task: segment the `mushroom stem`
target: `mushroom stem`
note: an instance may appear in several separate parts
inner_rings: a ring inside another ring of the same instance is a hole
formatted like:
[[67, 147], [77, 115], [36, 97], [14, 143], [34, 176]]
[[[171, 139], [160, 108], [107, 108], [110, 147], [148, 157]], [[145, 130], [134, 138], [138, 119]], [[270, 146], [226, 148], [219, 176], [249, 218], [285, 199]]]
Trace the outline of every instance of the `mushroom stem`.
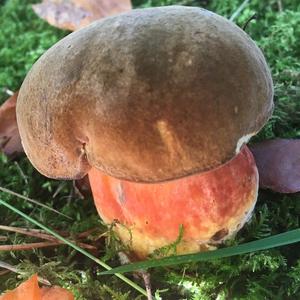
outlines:
[[229, 162], [218, 168], [208, 172], [162, 183], [152, 184], [135, 183], [117, 179], [106, 175], [94, 168], [89, 173], [89, 177], [96, 207], [103, 220], [108, 224], [118, 220], [114, 229], [124, 243], [129, 246], [138, 259], [142, 259], [150, 254], [163, 255], [190, 253], [213, 249], [218, 244], [234, 235], [248, 220], [256, 203], [258, 187], [258, 174], [254, 159], [248, 148], [244, 146], [240, 153]]

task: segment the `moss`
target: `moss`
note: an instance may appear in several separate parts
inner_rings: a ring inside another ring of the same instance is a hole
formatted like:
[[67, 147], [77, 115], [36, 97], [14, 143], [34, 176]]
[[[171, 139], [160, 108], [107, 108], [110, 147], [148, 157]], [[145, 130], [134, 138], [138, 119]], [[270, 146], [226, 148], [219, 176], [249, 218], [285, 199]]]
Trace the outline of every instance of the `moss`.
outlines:
[[56, 29], [37, 17], [30, 6], [35, 1], [9, 0], [10, 1], [3, 1], [2, 7], [0, 3], [0, 62], [0, 103], [4, 101], [7, 97], [3, 89], [17, 90], [20, 86], [26, 74], [29, 70], [34, 62], [50, 47], [57, 41], [67, 34], [67, 32]]
[[[298, 1], [284, 1], [283, 11], [279, 10], [278, 1], [263, 1], [255, 0], [249, 2], [245, 9], [241, 12], [235, 20], [239, 26], [243, 26], [249, 18], [255, 14], [256, 18], [250, 22], [245, 31], [256, 41], [263, 51], [266, 58], [271, 69], [275, 88], [275, 108], [273, 116], [264, 128], [252, 141], [256, 141], [278, 137], [291, 138], [296, 138], [300, 136], [300, 103], [299, 99], [300, 93], [300, 64], [299, 60], [300, 54], [300, 48], [297, 46], [300, 39], [300, 5]], [[219, 1], [215, 0], [210, 2], [209, 9], [229, 18], [238, 8], [241, 2], [238, 0], [231, 0]]]

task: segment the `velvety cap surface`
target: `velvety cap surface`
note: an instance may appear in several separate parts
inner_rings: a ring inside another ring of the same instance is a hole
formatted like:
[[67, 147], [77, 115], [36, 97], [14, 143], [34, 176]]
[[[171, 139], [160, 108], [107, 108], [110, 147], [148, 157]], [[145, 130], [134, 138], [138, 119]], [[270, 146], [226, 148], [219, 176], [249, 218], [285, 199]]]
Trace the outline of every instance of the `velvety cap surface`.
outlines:
[[71, 34], [56, 44], [39, 59], [27, 76], [20, 91], [17, 108], [17, 119], [24, 148], [33, 165], [46, 176], [57, 178], [80, 178], [93, 166], [112, 176], [129, 180], [145, 182], [155, 182], [173, 179], [214, 168], [233, 158], [245, 142], [263, 126], [271, 114], [273, 106], [273, 94], [272, 79], [263, 54], [247, 34], [231, 22], [211, 12], [198, 8], [174, 6], [169, 7], [134, 10], [128, 13], [98, 21], [83, 29]]

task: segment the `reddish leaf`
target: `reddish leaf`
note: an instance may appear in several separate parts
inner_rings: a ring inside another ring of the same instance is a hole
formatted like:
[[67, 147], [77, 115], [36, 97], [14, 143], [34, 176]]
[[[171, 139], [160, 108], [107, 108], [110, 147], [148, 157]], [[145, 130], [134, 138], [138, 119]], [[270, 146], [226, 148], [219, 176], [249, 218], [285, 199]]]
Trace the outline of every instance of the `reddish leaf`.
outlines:
[[41, 293], [38, 284], [38, 279], [37, 275], [33, 275], [33, 276], [13, 290], [8, 292], [1, 296], [0, 295], [0, 300], [26, 300], [24, 299], [33, 300], [41, 300]]
[[38, 277], [36, 274], [24, 282], [15, 289], [11, 291], [6, 292], [4, 295], [0, 296], [0, 300], [74, 300], [74, 296], [68, 291], [62, 288], [56, 286], [49, 288], [44, 288], [40, 289], [38, 283]]
[[132, 8], [130, 0], [43, 0], [43, 2], [32, 6], [37, 15], [47, 21], [52, 25], [59, 28], [73, 31], [83, 27], [91, 23], [96, 20], [124, 12], [128, 11]]
[[17, 97], [18, 93], [16, 93], [8, 99], [0, 108], [0, 150], [4, 152], [7, 156], [13, 156], [18, 153], [23, 152], [23, 150], [19, 133], [16, 120], [16, 105]]
[[300, 191], [300, 140], [284, 139], [276, 139], [274, 140], [264, 141], [255, 145], [250, 147], [251, 150], [255, 158], [259, 173], [260, 187], [263, 188], [267, 188], [280, 193], [294, 193]]
[[70, 292], [65, 289], [61, 288], [57, 286], [53, 286], [55, 287], [47, 288], [42, 288], [41, 290], [42, 296], [41, 300], [74, 300], [74, 297]]

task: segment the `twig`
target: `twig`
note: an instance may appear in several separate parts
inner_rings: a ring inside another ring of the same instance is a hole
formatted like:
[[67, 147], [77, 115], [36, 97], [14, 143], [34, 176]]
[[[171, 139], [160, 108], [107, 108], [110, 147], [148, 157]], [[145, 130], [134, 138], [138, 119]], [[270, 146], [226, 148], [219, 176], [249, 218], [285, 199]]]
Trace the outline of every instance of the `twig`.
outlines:
[[[24, 272], [20, 272], [16, 267], [4, 262], [0, 261], [0, 267], [2, 268], [18, 274], [25, 274]], [[38, 281], [43, 284], [46, 285], [51, 286], [51, 283], [47, 280], [38, 276]]]
[[[144, 282], [147, 294], [147, 299], [149, 300], [153, 300], [151, 284], [150, 277], [150, 273], [146, 271], [142, 270], [136, 272], [134, 273], [138, 276], [136, 277], [142, 277], [142, 278]], [[122, 265], [132, 263], [131, 259], [129, 257], [125, 252], [121, 251], [119, 252], [118, 253], [119, 259]]]
[[138, 272], [140, 273], [144, 281], [146, 290], [147, 292], [147, 299], [149, 300], [153, 300], [151, 284], [150, 277], [150, 273], [146, 271], [142, 271]]
[[78, 244], [78, 242], [74, 242], [74, 243], [82, 248], [93, 250], [97, 250], [97, 247], [84, 243], [79, 242]]
[[[39, 238], [50, 241], [50, 242], [54, 243], [53, 245], [45, 242], [28, 244], [23, 244], [26, 245], [31, 245], [35, 245], [34, 248], [38, 248], [52, 246], [64, 244], [65, 243], [61, 242], [56, 238], [48, 234], [44, 233], [40, 230], [32, 229], [21, 228], [8, 226], [0, 225], [0, 230], [2, 230], [14, 232], [19, 233], [30, 236]], [[85, 243], [80, 242], [72, 241], [81, 247], [87, 249], [94, 250], [98, 249], [96, 247]], [[31, 250], [31, 248], [27, 248], [29, 246], [26, 246], [26, 248], [27, 249], [18, 249], [18, 246], [21, 246], [17, 244], [14, 250]], [[4, 245], [2, 250], [7, 252], [6, 245]], [[8, 248], [15, 245], [7, 245]], [[2, 245], [1, 247], [0, 245], [0, 251], [1, 249]], [[13, 250], [9, 250], [7, 251], [12, 251]], [[43, 246], [38, 246], [41, 245]]]
[[[0, 245], [0, 251], [16, 251], [31, 250], [41, 248], [51, 247], [60, 245], [64, 245], [65, 243], [58, 241], [54, 241], [56, 242], [42, 242], [30, 243], [15, 245]], [[82, 248], [93, 250], [94, 250], [98, 249], [94, 246], [83, 243], [74, 243], [76, 244]]]
[[[58, 233], [62, 236], [66, 237], [70, 235], [71, 234], [66, 231], [57, 230]], [[29, 229], [33, 232], [36, 232], [45, 233], [46, 235], [46, 231], [39, 229]]]
[[85, 238], [91, 234], [92, 233], [97, 231], [99, 229], [96, 227], [94, 228], [92, 228], [84, 232], [78, 234], [77, 237], [77, 238], [82, 239], [80, 238]]
[[[19, 233], [30, 236], [40, 238], [45, 240], [54, 241], [54, 242], [59, 240], [58, 239], [46, 233], [42, 230], [38, 229], [33, 229], [16, 227], [1, 225], [0, 226], [0, 230], [8, 231], [13, 232]], [[94, 232], [99, 229], [97, 228], [93, 228], [91, 229], [86, 231], [78, 234], [75, 238], [75, 240], [81, 239], [86, 237], [93, 232]], [[68, 237], [70, 234], [66, 232], [58, 232], [63, 236]], [[7, 239], [5, 236], [5, 240]]]
[[0, 242], [3, 242], [8, 240], [7, 236], [0, 236]]
[[14, 251], [31, 250], [41, 248], [49, 247], [54, 246], [60, 245], [63, 243], [59, 242], [36, 242], [38, 243], [33, 243], [14, 245], [0, 245], [0, 251]]
[[250, 22], [254, 19], [256, 19], [257, 15], [256, 17], [256, 14], [253, 14], [245, 23], [242, 28], [245, 32], [245, 30], [246, 28]]
[[30, 236], [40, 238], [46, 240], [51, 241], [53, 242], [58, 240], [54, 237], [48, 234], [43, 233], [41, 230], [37, 230], [31, 229], [23, 228], [8, 226], [0, 225], [0, 230], [8, 231], [13, 232], [19, 233]]
[[23, 171], [18, 163], [18, 162], [15, 161], [14, 163], [16, 166], [21, 176], [24, 180], [25, 184], [28, 185], [28, 180]]
[[277, 3], [279, 12], [283, 12], [283, 5], [281, 0], [277, 0]]
[[61, 184], [60, 183], [58, 187], [52, 196], [52, 198], [55, 198], [65, 186], [65, 184], [63, 181]]
[[11, 271], [9, 270], [3, 270], [1, 271], [0, 272], [0, 276], [2, 276], [7, 274]]
[[12, 195], [25, 200], [29, 202], [33, 203], [37, 205], [45, 208], [56, 213], [65, 217], [69, 219], [73, 219], [72, 218], [54, 209], [35, 200], [17, 193], [10, 190], [6, 188], [0, 187], [0, 191], [4, 192], [8, 194]]

